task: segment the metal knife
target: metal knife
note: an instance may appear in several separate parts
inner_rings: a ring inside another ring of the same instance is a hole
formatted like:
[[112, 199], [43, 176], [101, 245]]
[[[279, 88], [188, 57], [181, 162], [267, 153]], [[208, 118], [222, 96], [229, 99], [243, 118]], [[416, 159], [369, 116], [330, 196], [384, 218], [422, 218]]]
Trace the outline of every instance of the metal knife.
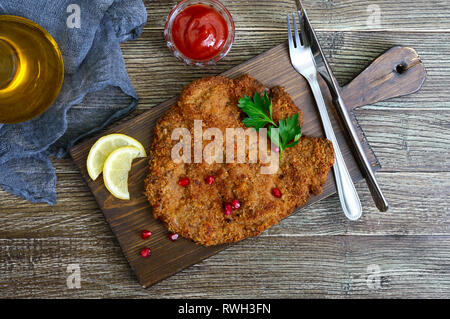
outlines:
[[373, 199], [378, 209], [382, 212], [387, 211], [389, 206], [386, 199], [383, 194], [375, 176], [357, 133], [354, 127], [350, 116], [340, 93], [340, 88], [324, 55], [314, 30], [310, 23], [306, 12], [300, 0], [297, 0], [298, 9], [301, 11], [304, 19], [307, 33], [308, 33], [312, 51], [316, 65], [318, 71], [328, 85], [335, 105], [347, 131], [354, 148], [354, 153], [356, 153], [360, 168], [362, 171], [365, 178]]

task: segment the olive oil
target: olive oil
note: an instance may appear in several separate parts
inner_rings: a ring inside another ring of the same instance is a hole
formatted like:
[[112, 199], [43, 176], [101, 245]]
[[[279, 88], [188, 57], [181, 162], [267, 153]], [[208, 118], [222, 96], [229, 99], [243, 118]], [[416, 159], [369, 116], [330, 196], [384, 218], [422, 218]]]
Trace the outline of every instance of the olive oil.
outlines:
[[4, 15], [0, 17], [0, 123], [19, 123], [33, 118], [43, 113], [55, 100], [61, 88], [64, 76], [64, 67], [61, 54], [55, 41], [48, 32], [34, 22], [20, 17]]

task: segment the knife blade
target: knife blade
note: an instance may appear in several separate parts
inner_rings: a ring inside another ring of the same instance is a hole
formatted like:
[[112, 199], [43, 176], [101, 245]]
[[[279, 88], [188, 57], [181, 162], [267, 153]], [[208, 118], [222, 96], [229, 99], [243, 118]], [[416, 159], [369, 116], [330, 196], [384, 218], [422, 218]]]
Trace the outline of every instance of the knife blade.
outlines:
[[323, 52], [314, 30], [307, 15], [306, 11], [303, 6], [301, 0], [297, 0], [297, 5], [300, 12], [303, 16], [304, 24], [310, 41], [312, 53], [315, 61], [318, 72], [328, 85], [335, 107], [336, 107], [352, 143], [354, 153], [357, 155], [358, 163], [361, 170], [365, 178], [373, 199], [378, 209], [382, 212], [387, 211], [389, 207], [386, 199], [383, 194], [374, 174], [359, 137], [355, 129], [350, 116], [341, 95], [340, 87]]

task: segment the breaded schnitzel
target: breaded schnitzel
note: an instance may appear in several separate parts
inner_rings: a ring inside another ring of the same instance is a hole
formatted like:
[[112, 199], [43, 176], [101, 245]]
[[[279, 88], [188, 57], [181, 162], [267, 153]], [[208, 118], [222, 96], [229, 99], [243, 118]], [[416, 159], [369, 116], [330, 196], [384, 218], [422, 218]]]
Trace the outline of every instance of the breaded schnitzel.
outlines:
[[[203, 129], [214, 127], [224, 131], [228, 128], [239, 127], [246, 128], [242, 121], [245, 116], [238, 107], [238, 100], [245, 95], [252, 96], [255, 92], [262, 93], [266, 90], [261, 83], [247, 75], [234, 80], [223, 77], [208, 77], [192, 82], [182, 92], [176, 105], [160, 118], [155, 128], [153, 141], [150, 151], [149, 174], [146, 180], [146, 195], [153, 209], [154, 217], [163, 221], [170, 231], [206, 246], [234, 242], [259, 234], [289, 215], [296, 208], [307, 203], [311, 193], [320, 194], [330, 169], [334, 162], [334, 153], [332, 143], [326, 139], [302, 136], [297, 145], [284, 151], [277, 172], [269, 175], [260, 173], [261, 163], [211, 163], [175, 163], [171, 157], [171, 149], [178, 141], [172, 140], [171, 135], [174, 129], [181, 127], [187, 128], [193, 137], [194, 120], [202, 120]], [[297, 113], [302, 126], [302, 113], [294, 104], [291, 98], [282, 87], [274, 87], [268, 91], [273, 103], [273, 119], [277, 121]], [[223, 205], [238, 200], [240, 207], [228, 214]], [[179, 179], [189, 179], [188, 185], [180, 186]], [[210, 184], [204, 180], [212, 175], [214, 182]], [[281, 197], [274, 196], [274, 188], [278, 190]]]

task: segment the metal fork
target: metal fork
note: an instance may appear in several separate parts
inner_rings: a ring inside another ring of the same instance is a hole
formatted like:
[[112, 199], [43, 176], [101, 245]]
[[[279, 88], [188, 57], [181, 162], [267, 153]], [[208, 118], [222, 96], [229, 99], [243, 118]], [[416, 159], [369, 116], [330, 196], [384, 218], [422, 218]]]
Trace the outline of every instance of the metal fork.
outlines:
[[[308, 38], [304, 27], [302, 14], [300, 12], [292, 14], [294, 28], [295, 42], [292, 34], [290, 17], [287, 14], [289, 47], [291, 62], [295, 70], [301, 74], [308, 82], [315, 98], [322, 121], [326, 136], [332, 143], [335, 151], [335, 163], [333, 167], [338, 193], [343, 211], [349, 220], [358, 220], [362, 213], [362, 209], [360, 201], [352, 180], [345, 163], [332, 127], [320, 87], [317, 78], [318, 74]], [[299, 34], [296, 18], [297, 13], [299, 18], [300, 30]]]

